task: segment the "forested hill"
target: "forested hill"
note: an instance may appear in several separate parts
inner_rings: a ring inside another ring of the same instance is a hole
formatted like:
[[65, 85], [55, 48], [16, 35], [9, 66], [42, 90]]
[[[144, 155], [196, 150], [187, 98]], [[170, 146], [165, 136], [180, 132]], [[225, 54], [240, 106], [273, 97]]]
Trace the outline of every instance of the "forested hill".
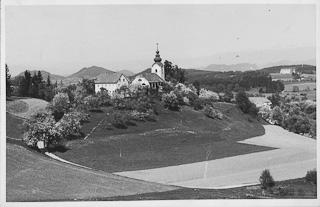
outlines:
[[262, 70], [256, 70], [266, 74], [275, 73], [279, 73], [282, 68], [287, 68], [292, 67], [296, 68], [296, 72], [298, 72], [308, 74], [315, 74], [316, 72], [316, 66], [308, 65], [282, 65], [280, 66], [276, 66], [260, 69]]

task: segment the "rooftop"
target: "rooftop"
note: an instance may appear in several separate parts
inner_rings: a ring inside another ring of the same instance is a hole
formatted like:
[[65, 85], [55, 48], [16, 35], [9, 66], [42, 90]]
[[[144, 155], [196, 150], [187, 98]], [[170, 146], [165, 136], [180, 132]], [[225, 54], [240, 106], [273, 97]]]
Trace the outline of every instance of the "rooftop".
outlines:
[[118, 73], [114, 72], [115, 73], [103, 73], [98, 76], [95, 82], [96, 83], [117, 83], [121, 76], [122, 75], [123, 75], [122, 73]]
[[138, 76], [140, 76], [144, 77], [146, 79], [150, 82], [164, 82], [164, 80], [160, 78], [157, 74], [151, 73], [143, 73]]

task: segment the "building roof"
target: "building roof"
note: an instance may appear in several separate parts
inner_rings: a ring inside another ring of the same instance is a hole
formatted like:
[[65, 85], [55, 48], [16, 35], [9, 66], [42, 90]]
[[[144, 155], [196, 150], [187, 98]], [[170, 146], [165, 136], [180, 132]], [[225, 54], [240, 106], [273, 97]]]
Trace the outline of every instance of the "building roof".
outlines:
[[156, 74], [154, 73], [143, 73], [141, 74], [135, 78], [138, 78], [140, 76], [144, 77], [148, 82], [163, 82], [165, 81]]
[[286, 74], [274, 73], [270, 73], [271, 78], [274, 79], [293, 79], [293, 76], [290, 74]]
[[261, 103], [270, 103], [272, 102], [268, 99], [264, 97], [249, 97], [249, 99], [252, 103], [256, 104]]
[[123, 74], [122, 73], [118, 73], [114, 72], [115, 73], [103, 73], [98, 76], [95, 82], [96, 83], [117, 83], [120, 78]]

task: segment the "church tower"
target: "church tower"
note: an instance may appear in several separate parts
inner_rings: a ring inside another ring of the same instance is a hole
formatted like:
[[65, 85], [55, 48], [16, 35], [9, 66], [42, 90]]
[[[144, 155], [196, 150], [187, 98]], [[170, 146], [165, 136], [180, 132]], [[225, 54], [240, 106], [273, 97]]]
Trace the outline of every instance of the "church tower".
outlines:
[[156, 55], [154, 59], [154, 63], [151, 68], [151, 73], [154, 73], [158, 75], [161, 79], [165, 80], [165, 77], [164, 66], [161, 61], [163, 60], [160, 57], [158, 49], [158, 42], [157, 44], [157, 48]]

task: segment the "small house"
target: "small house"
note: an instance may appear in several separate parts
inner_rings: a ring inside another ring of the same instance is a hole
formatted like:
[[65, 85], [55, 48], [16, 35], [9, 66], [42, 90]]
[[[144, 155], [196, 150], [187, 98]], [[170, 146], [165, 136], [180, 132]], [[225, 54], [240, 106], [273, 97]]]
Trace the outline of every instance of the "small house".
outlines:
[[98, 93], [101, 89], [102, 88], [106, 89], [111, 94], [117, 89], [118, 89], [122, 86], [126, 85], [127, 87], [129, 84], [129, 82], [126, 76], [121, 73], [117, 73], [116, 72], [112, 73], [103, 73], [99, 75], [95, 81], [95, 93]]

